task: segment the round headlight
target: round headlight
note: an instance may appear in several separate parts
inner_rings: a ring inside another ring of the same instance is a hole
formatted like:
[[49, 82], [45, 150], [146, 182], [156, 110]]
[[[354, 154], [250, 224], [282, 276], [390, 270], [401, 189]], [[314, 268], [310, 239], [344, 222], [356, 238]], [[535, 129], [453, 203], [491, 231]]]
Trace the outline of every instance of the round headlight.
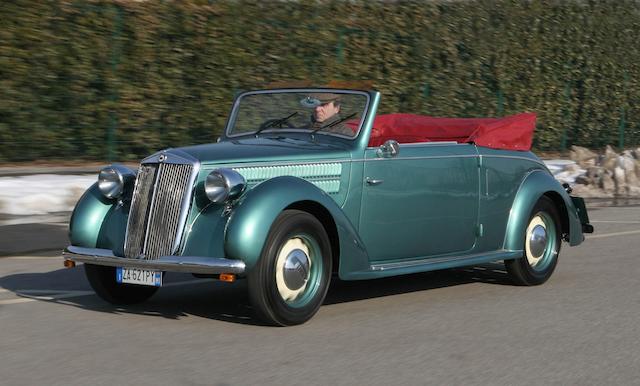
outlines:
[[98, 185], [99, 189], [104, 196], [109, 199], [113, 199], [120, 198], [124, 192], [125, 186], [129, 181], [135, 180], [135, 173], [128, 168], [118, 165], [111, 165], [104, 168], [99, 172]]
[[246, 187], [246, 182], [243, 176], [231, 169], [221, 168], [212, 171], [207, 177], [205, 183], [205, 192], [210, 201], [217, 203], [222, 203], [236, 198], [240, 196]]

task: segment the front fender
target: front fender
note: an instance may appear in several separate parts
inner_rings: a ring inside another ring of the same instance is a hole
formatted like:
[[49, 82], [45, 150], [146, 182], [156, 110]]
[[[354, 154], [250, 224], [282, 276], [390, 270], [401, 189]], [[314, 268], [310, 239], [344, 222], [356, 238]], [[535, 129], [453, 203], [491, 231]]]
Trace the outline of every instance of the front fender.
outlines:
[[[330, 213], [336, 225], [340, 254], [340, 277], [343, 277], [343, 268], [352, 271], [369, 269], [368, 256], [358, 235], [352, 224], [334, 200], [327, 194], [311, 183], [299, 178], [288, 176], [282, 176], [270, 179], [258, 185], [248, 192], [240, 204], [234, 209], [228, 222], [225, 234], [225, 256], [234, 259], [240, 259], [244, 261], [248, 270], [252, 268], [259, 259], [272, 223], [283, 210], [296, 203], [304, 201], [311, 201], [320, 205]], [[342, 263], [348, 256], [348, 263]]]
[[116, 205], [115, 201], [105, 198], [99, 190], [97, 181], [82, 195], [75, 207], [70, 220], [69, 231], [70, 244], [74, 246], [111, 249], [114, 253], [122, 255], [128, 210], [128, 205]]
[[525, 233], [532, 210], [538, 200], [545, 194], [549, 196], [555, 203], [562, 220], [568, 225], [568, 229], [570, 245], [579, 245], [584, 239], [581, 223], [574, 205], [570, 197], [555, 178], [547, 172], [543, 170], [534, 170], [525, 177], [517, 193], [511, 209], [505, 236], [504, 249], [514, 251], [523, 249]]

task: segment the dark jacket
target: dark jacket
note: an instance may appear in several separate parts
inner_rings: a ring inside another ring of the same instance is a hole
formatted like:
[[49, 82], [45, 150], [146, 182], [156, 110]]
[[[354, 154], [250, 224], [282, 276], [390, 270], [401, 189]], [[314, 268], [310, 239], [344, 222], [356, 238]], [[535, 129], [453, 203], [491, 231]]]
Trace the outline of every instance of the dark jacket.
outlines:
[[342, 122], [336, 124], [332, 124], [342, 119], [338, 113], [329, 119], [322, 122], [318, 122], [314, 120], [313, 115], [311, 118], [312, 122], [311, 129], [314, 130], [320, 129], [322, 127], [326, 127], [319, 131], [334, 133], [348, 136], [352, 137], [354, 135], [354, 131]]

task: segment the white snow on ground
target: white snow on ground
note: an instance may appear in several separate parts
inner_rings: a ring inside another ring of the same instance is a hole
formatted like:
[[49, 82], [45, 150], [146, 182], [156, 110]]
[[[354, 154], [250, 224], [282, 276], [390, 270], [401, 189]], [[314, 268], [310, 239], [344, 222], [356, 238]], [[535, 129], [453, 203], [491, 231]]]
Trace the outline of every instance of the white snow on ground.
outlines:
[[558, 171], [562, 170], [569, 165], [576, 165], [575, 161], [569, 160], [564, 160], [559, 159], [555, 160], [542, 160], [545, 164], [550, 170], [554, 174]]
[[97, 181], [97, 174], [87, 175], [51, 175], [44, 174], [38, 175], [11, 177], [0, 177], [0, 214], [15, 215], [39, 215], [60, 212], [71, 211], [80, 197], [87, 188]]
[[[87, 188], [97, 181], [97, 175], [51, 175], [36, 175], [13, 177], [0, 177], [0, 214], [11, 215], [42, 215], [60, 212], [67, 212], [72, 210], [76, 202]], [[557, 179], [562, 182], [574, 183], [576, 178], [587, 171], [575, 167], [571, 167], [565, 172], [566, 167], [576, 165], [574, 161], [562, 160], [546, 160], [544, 162]]]
[[586, 174], [587, 170], [578, 167], [576, 162], [571, 160], [544, 160], [544, 162], [549, 169], [557, 180], [562, 183], [574, 184], [577, 177], [581, 176]]

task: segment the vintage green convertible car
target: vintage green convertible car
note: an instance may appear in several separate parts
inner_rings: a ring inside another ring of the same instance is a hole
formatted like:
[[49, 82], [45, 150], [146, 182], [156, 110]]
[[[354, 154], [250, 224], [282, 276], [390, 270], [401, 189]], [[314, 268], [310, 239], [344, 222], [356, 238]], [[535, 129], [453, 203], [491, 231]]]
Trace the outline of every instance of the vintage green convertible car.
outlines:
[[227, 281], [246, 278], [251, 304], [259, 317], [275, 325], [301, 324], [312, 317], [323, 302], [333, 273], [343, 280], [371, 279], [503, 260], [515, 284], [536, 285], [547, 281], [556, 267], [562, 239], [575, 246], [584, 240], [583, 232], [592, 232], [582, 198], [570, 197], [570, 188], [561, 186], [537, 157], [529, 151], [536, 115], [521, 114], [504, 118], [459, 119], [397, 114], [375, 116], [381, 95], [377, 92], [335, 89], [282, 89], [245, 92], [236, 98], [223, 135], [218, 143], [163, 150], [143, 160], [137, 172], [119, 165], [107, 166], [78, 202], [70, 222], [70, 244], [64, 252], [65, 267], [82, 261], [91, 286], [102, 299], [115, 304], [129, 304], [146, 300], [158, 289], [166, 272], [186, 272]]

